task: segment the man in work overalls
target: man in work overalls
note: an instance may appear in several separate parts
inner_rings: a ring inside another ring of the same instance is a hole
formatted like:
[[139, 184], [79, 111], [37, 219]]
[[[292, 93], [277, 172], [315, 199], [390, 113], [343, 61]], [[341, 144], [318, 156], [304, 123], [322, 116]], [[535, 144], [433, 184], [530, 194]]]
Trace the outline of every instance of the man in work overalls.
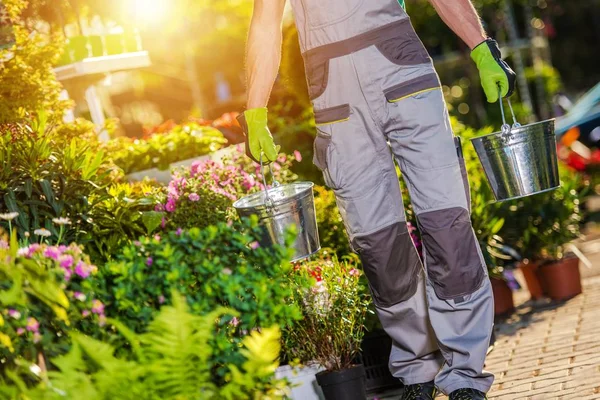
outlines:
[[[406, 385], [402, 399], [432, 399], [437, 389], [450, 396], [451, 400], [484, 399], [493, 381], [493, 375], [483, 370], [493, 324], [493, 297], [485, 263], [470, 221], [470, 195], [464, 162], [452, 132], [438, 77], [427, 52], [415, 32], [403, 7], [397, 0], [290, 0], [295, 17], [317, 128], [314, 150], [314, 163], [323, 173], [326, 183], [334, 192], [353, 248], [360, 255], [380, 321], [393, 342], [389, 365], [392, 373]], [[281, 27], [285, 0], [256, 0], [247, 47], [248, 107], [240, 119], [247, 136], [247, 154], [255, 160], [275, 161], [278, 152], [267, 126], [267, 103], [279, 68], [282, 39]], [[430, 0], [442, 19], [471, 49], [488, 101], [493, 102], [510, 94], [514, 86], [515, 74], [501, 58], [496, 42], [487, 38], [470, 0]], [[394, 159], [398, 162], [406, 182], [423, 240], [425, 269], [421, 263], [408, 231]]]

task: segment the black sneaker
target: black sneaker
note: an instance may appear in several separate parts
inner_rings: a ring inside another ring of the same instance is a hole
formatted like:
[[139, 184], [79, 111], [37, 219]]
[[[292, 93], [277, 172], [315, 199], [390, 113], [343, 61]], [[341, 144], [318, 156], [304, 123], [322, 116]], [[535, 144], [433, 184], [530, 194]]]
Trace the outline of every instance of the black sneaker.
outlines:
[[407, 385], [404, 387], [404, 391], [400, 399], [401, 400], [434, 400], [437, 391], [433, 381], [429, 382], [418, 384]]
[[474, 389], [468, 388], [459, 389], [454, 391], [450, 393], [449, 398], [451, 400], [486, 400], [487, 398], [484, 393]]

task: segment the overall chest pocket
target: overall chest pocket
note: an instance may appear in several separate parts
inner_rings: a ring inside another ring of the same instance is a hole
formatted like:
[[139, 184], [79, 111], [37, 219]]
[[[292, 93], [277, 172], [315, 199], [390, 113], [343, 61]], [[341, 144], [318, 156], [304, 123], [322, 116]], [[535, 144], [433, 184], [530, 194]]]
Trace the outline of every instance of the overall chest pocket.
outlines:
[[337, 23], [342, 21], [349, 17], [358, 10], [365, 0], [302, 0], [305, 15], [310, 27], [314, 28], [318, 28]]

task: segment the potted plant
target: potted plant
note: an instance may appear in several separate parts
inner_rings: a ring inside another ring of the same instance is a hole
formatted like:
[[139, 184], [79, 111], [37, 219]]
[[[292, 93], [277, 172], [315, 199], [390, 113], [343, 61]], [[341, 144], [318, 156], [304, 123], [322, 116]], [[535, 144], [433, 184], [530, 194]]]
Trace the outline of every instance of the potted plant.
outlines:
[[564, 300], [581, 293], [581, 283], [578, 258], [567, 250], [567, 244], [580, 236], [581, 211], [579, 207], [580, 199], [587, 189], [578, 175], [561, 167], [561, 187], [548, 193], [527, 197], [505, 207], [507, 214], [506, 218], [507, 224], [501, 236], [511, 241], [522, 251], [524, 258], [522, 267], [529, 288], [534, 298], [545, 295], [555, 300]]
[[361, 273], [357, 266], [357, 258], [352, 256], [339, 260], [327, 251], [323, 251], [321, 258], [296, 264], [293, 278], [294, 295], [292, 300], [302, 311], [303, 319], [287, 328], [285, 334], [285, 351], [288, 359], [307, 364], [316, 364], [325, 369], [316, 374], [316, 379], [324, 394], [325, 399], [365, 400], [366, 396], [364, 365], [353, 362], [359, 351], [364, 333], [364, 323], [369, 304], [369, 297], [360, 280]]

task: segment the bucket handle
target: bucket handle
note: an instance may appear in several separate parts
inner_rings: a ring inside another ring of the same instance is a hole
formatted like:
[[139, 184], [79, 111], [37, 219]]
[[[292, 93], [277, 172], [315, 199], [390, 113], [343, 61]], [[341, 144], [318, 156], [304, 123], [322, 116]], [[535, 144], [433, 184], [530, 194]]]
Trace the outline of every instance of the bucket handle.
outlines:
[[499, 85], [498, 86], [499, 102], [500, 106], [502, 119], [503, 123], [501, 130], [503, 134], [510, 134], [511, 130], [515, 128], [521, 127], [521, 125], [516, 119], [513, 108], [511, 103], [510, 98], [507, 97], [507, 101], [509, 106], [512, 117], [513, 123], [512, 127], [508, 124], [506, 122], [503, 105], [503, 99], [501, 95], [501, 89]]
[[[265, 205], [270, 208], [274, 207], [274, 203], [269, 195], [267, 183], [266, 179], [266, 175], [262, 158], [263, 158], [263, 153], [261, 150], [260, 157], [260, 164], [262, 177], [264, 186], [265, 198]], [[278, 187], [280, 184], [275, 178], [270, 164], [268, 164], [267, 167], [270, 174], [271, 175], [272, 187]]]

